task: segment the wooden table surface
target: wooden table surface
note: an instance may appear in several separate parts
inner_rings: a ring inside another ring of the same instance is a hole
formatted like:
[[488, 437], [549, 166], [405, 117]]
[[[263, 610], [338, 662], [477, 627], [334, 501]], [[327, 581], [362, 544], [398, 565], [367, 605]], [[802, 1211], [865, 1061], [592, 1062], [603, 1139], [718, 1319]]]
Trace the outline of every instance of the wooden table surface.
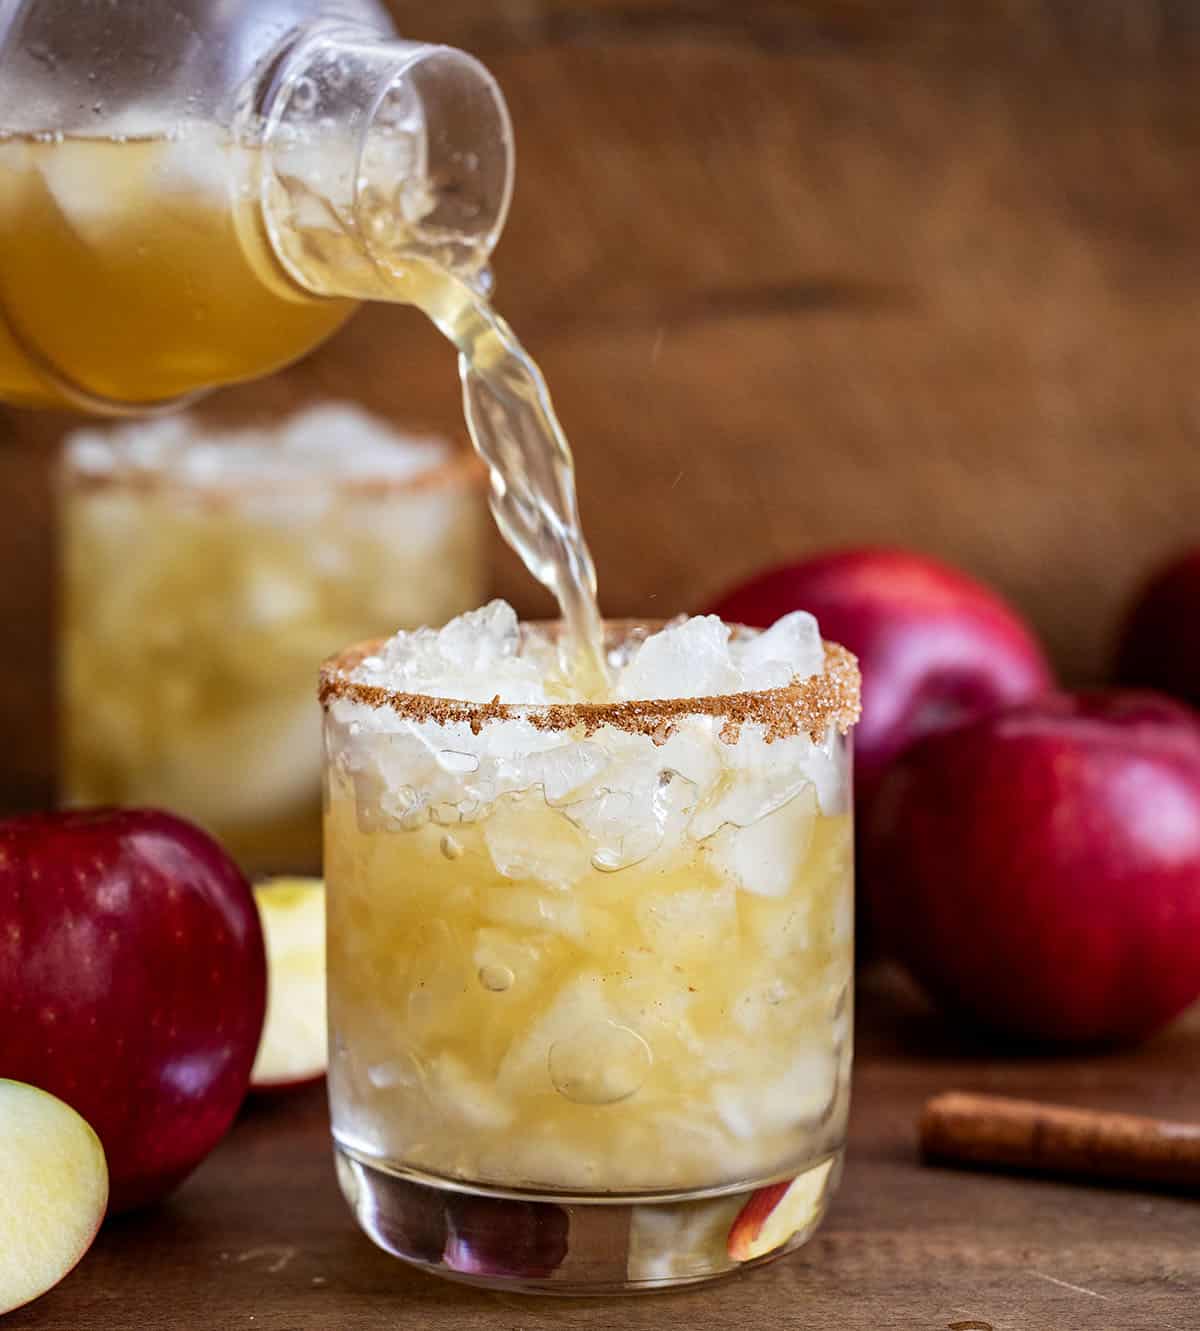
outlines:
[[533, 1331], [546, 1326], [599, 1329], [777, 1327], [808, 1331], [1193, 1331], [1200, 1326], [1200, 1199], [932, 1169], [916, 1162], [915, 1121], [925, 1097], [952, 1086], [1180, 1117], [1199, 1115], [1200, 1009], [1146, 1047], [1116, 1055], [1063, 1059], [995, 1056], [949, 1030], [884, 974], [863, 983], [854, 1108], [845, 1181], [824, 1228], [805, 1250], [768, 1267], [699, 1291], [625, 1299], [565, 1300], [497, 1295], [423, 1276], [377, 1250], [357, 1231], [335, 1185], [322, 1089], [248, 1106], [229, 1138], [165, 1206], [109, 1224], [84, 1262], [56, 1291], [4, 1320], [4, 1331], [144, 1331], [167, 1327], [201, 1331]]

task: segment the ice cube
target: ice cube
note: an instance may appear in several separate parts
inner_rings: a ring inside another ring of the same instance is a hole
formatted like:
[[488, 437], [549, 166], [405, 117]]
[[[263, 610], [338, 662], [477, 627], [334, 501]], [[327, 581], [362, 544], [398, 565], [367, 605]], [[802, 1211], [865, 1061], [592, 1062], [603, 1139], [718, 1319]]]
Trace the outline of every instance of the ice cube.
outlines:
[[587, 927], [584, 909], [579, 901], [570, 896], [555, 892], [540, 892], [533, 888], [514, 886], [497, 887], [484, 892], [481, 904], [483, 917], [491, 923], [529, 932], [555, 934], [578, 941], [583, 941]]
[[467, 674], [473, 674], [516, 656], [519, 646], [519, 631], [517, 615], [511, 606], [502, 600], [496, 599], [479, 609], [465, 613], [449, 621], [437, 634], [437, 648], [446, 665]]
[[713, 1103], [721, 1123], [732, 1135], [740, 1140], [752, 1140], [758, 1129], [757, 1119], [753, 1111], [753, 1100], [744, 1094], [739, 1086], [727, 1083], [714, 1086], [712, 1094]]
[[520, 656], [520, 636], [516, 614], [507, 603], [497, 600], [452, 620], [440, 630], [425, 628], [395, 634], [369, 664], [362, 662], [353, 673], [353, 678], [375, 686], [485, 703], [498, 695], [506, 702], [545, 702], [545, 689], [537, 656]]
[[755, 947], [765, 956], [775, 960], [786, 959], [791, 960], [811, 947], [813, 942], [812, 901], [807, 892], [779, 899], [758, 895], [741, 903], [740, 914], [745, 928]]
[[726, 824], [706, 843], [706, 852], [715, 866], [737, 889], [761, 896], [778, 898], [786, 895], [798, 881], [811, 847], [818, 810], [815, 787], [807, 784], [784, 805], [746, 827]]
[[506, 1128], [513, 1121], [514, 1111], [507, 1099], [492, 1086], [473, 1076], [464, 1061], [444, 1051], [429, 1062], [426, 1091], [433, 1108], [451, 1122], [464, 1122], [474, 1129], [497, 1130]]
[[[666, 741], [656, 747], [655, 760], [660, 769], [677, 773], [693, 785], [696, 804], [708, 798], [723, 775], [721, 752], [724, 747], [714, 734], [724, 723], [709, 717], [697, 716], [684, 719]], [[636, 740], [644, 750], [645, 740], [638, 736]]]
[[761, 736], [744, 729], [737, 743], [718, 746], [724, 766], [723, 777], [713, 795], [694, 815], [692, 832], [702, 840], [726, 823], [746, 828], [788, 803], [801, 791], [816, 783], [818, 796], [822, 797], [830, 777], [839, 773], [830, 770], [830, 763], [804, 734], [774, 740], [768, 744]]
[[596, 972], [580, 971], [567, 980], [529, 1027], [516, 1035], [502, 1059], [497, 1078], [497, 1087], [502, 1095], [511, 1092], [525, 1095], [545, 1091], [557, 1096], [551, 1076], [549, 1064], [550, 1048], [560, 1041], [572, 1041], [588, 1030], [623, 1024], [608, 997], [604, 977]]
[[732, 661], [729, 643], [729, 631], [715, 615], [696, 617], [671, 625], [646, 639], [620, 675], [617, 691], [619, 698], [645, 700], [718, 695], [738, 690], [741, 675]]
[[567, 805], [563, 812], [588, 836], [592, 849], [592, 863], [601, 871], [612, 872], [640, 863], [654, 853], [661, 841], [661, 829], [651, 806], [641, 802], [629, 790], [602, 790], [594, 796]]
[[609, 765], [609, 755], [600, 745], [586, 741], [568, 743], [531, 757], [526, 765], [530, 784], [542, 784], [547, 802], [558, 803], [596, 778]]
[[592, 848], [592, 865], [603, 871], [612, 872], [638, 864], [662, 848], [669, 832], [677, 840], [696, 801], [696, 785], [676, 771], [659, 767], [652, 743], [638, 737], [636, 752], [625, 752], [623, 761], [618, 758], [619, 746], [605, 772], [604, 783], [594, 788], [591, 794], [563, 805], [562, 812], [585, 833]]
[[[831, 1043], [825, 1047], [812, 1046], [795, 1054], [780, 1074], [758, 1082], [747, 1071], [735, 1081], [715, 1084], [712, 1091], [712, 1102], [720, 1120], [733, 1136], [742, 1140], [750, 1140], [759, 1135], [789, 1130], [798, 1126], [817, 1124], [829, 1111], [836, 1095], [838, 1066], [836, 1052]], [[761, 1066], [773, 1070], [778, 1064], [762, 1055]]]
[[395, 1057], [367, 1066], [366, 1079], [374, 1089], [385, 1091], [399, 1089], [403, 1091], [415, 1091], [424, 1087], [426, 1076], [425, 1067], [410, 1051], [402, 1050]]
[[484, 826], [484, 839], [497, 871], [506, 878], [517, 880], [531, 879], [555, 889], [563, 890], [570, 887], [586, 874], [589, 868], [590, 849], [580, 830], [561, 814], [550, 808], [535, 794], [525, 796], [506, 796], [497, 801]]
[[735, 892], [731, 885], [723, 884], [715, 887], [695, 886], [672, 892], [652, 893], [639, 900], [636, 910], [639, 927], [648, 946], [661, 956], [682, 965], [709, 963], [717, 964], [737, 946], [737, 917]]
[[752, 638], [734, 644], [732, 650], [735, 663], [741, 674], [741, 688], [748, 691], [784, 687], [794, 679], [805, 679], [824, 670], [824, 649], [817, 621], [809, 612], [798, 610], [784, 616], [768, 629]]

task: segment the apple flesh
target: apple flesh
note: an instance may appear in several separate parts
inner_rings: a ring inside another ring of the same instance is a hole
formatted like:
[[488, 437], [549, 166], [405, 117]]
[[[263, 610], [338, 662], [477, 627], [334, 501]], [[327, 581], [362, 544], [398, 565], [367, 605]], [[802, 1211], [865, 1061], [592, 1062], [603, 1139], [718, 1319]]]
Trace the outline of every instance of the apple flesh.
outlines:
[[266, 944], [268, 984], [266, 1019], [251, 1077], [252, 1088], [272, 1092], [310, 1083], [324, 1076], [327, 1068], [325, 961], [325, 896], [323, 883], [316, 879], [277, 879], [258, 884], [253, 888]]
[[1160, 690], [1200, 708], [1200, 549], [1177, 558], [1156, 573], [1137, 595], [1119, 638], [1116, 667], [1116, 678], [1122, 685]]
[[823, 635], [844, 645], [858, 657], [862, 675], [863, 718], [854, 730], [856, 797], [861, 814], [888, 765], [908, 746], [926, 734], [946, 729], [999, 706], [1039, 694], [1051, 687], [1053, 674], [1029, 626], [990, 589], [943, 563], [898, 548], [861, 548], [830, 553], [768, 571], [727, 594], [712, 610], [725, 620], [765, 628], [787, 612], [803, 608], [817, 617]]
[[912, 974], [946, 1010], [1012, 1036], [1044, 1043], [1103, 1046], [1151, 1035], [1200, 996], [1200, 723], [1193, 711], [1156, 694], [1117, 693], [1052, 696], [1016, 706], [915, 746], [887, 774], [876, 802], [868, 849], [875, 918]]
[[782, 1247], [796, 1235], [810, 1226], [819, 1218], [825, 1197], [827, 1181], [834, 1162], [829, 1160], [800, 1176], [755, 1191], [738, 1214], [730, 1230], [727, 1243], [728, 1257], [737, 1262], [745, 1262], [768, 1254]]
[[251, 889], [234, 863], [208, 835], [170, 814], [141, 810], [103, 810], [27, 815], [0, 824], [0, 1075], [38, 1085], [67, 1102], [93, 1126], [105, 1148], [111, 1183], [110, 1210], [117, 1211], [159, 1199], [192, 1171], [226, 1133], [246, 1092], [263, 1022], [266, 982], [262, 933]]
[[0, 1316], [36, 1299], [61, 1281], [89, 1249], [105, 1214], [108, 1198], [108, 1175], [103, 1149], [95, 1132], [75, 1111], [54, 1096], [28, 1085], [5, 1080], [0, 1081]]

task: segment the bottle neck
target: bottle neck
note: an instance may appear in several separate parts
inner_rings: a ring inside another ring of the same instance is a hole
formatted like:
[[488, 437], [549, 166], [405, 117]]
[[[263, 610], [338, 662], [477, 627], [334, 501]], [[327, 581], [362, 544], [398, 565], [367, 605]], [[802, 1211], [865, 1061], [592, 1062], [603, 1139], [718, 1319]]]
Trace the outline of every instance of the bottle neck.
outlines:
[[502, 94], [492, 75], [475, 58], [451, 47], [382, 40], [368, 30], [323, 22], [306, 29], [272, 66], [253, 98], [259, 145], [257, 180], [262, 221], [274, 256], [294, 283], [319, 296], [401, 300], [406, 264], [429, 260], [476, 284], [485, 279], [486, 266], [504, 224], [512, 191], [513, 147], [511, 124]]

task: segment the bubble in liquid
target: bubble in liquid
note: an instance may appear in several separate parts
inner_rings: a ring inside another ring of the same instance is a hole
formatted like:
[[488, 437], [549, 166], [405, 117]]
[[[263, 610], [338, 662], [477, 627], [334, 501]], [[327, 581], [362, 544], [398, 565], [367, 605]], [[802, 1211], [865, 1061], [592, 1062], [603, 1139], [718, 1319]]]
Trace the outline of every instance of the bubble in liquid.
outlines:
[[311, 111], [317, 102], [319, 94], [317, 86], [311, 78], [301, 77], [294, 86], [292, 97], [294, 108], [302, 112]]
[[472, 754], [448, 750], [438, 751], [436, 761], [441, 768], [449, 773], [467, 775], [477, 772], [480, 765], [479, 758]]
[[441, 839], [440, 847], [443, 855], [450, 860], [455, 860], [461, 857], [463, 853], [463, 848], [459, 842], [450, 834], [446, 834]]
[[548, 1051], [548, 1071], [555, 1090], [574, 1103], [599, 1106], [619, 1103], [633, 1096], [644, 1083], [653, 1062], [653, 1055], [647, 1042], [631, 1028], [610, 1021], [587, 1024], [571, 1038], [556, 1041]]
[[482, 987], [491, 992], [503, 992], [510, 988], [515, 981], [515, 974], [508, 966], [488, 964], [481, 967], [478, 972], [478, 980]]

